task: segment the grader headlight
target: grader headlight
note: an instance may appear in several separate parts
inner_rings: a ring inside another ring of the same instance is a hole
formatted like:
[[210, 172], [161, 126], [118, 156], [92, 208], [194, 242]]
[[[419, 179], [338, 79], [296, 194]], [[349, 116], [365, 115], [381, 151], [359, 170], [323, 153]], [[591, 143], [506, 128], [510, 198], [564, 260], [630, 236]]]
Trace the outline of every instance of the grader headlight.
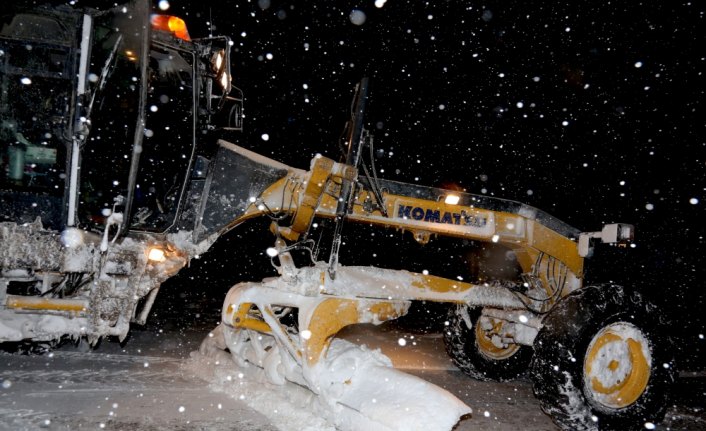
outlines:
[[633, 225], [616, 223], [614, 224], [608, 224], [604, 226], [601, 232], [601, 240], [605, 243], [613, 243], [622, 244], [630, 242], [634, 239], [634, 229]]
[[228, 74], [227, 73], [223, 73], [220, 78], [219, 83], [225, 92], [226, 91], [228, 90], [230, 83], [230, 78]]
[[226, 62], [227, 61], [225, 49], [220, 49], [213, 52], [211, 59], [211, 67], [217, 81], [224, 93], [228, 93], [230, 91], [231, 79]]
[[604, 225], [601, 231], [591, 232], [584, 232], [579, 235], [578, 250], [580, 257], [586, 257], [591, 256], [592, 248], [590, 243], [591, 239], [600, 239], [601, 243], [615, 244], [619, 246], [626, 246], [633, 241], [635, 230], [633, 225], [618, 223]]
[[218, 73], [222, 69], [225, 59], [224, 50], [220, 50], [216, 52], [215, 52], [212, 57], [212, 65], [214, 73]]
[[155, 263], [160, 263], [166, 261], [166, 251], [161, 247], [157, 246], [153, 246], [148, 249], [148, 260]]

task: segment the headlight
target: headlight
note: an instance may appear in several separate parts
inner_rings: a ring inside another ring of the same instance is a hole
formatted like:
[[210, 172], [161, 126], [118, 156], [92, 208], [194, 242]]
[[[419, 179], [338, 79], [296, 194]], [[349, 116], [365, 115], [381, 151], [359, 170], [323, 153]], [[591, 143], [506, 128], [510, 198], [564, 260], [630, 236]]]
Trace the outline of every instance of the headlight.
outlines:
[[229, 75], [227, 66], [226, 61], [226, 55], [225, 50], [221, 49], [214, 52], [211, 57], [211, 67], [216, 79], [222, 90], [227, 94], [230, 90], [230, 85], [231, 79]]
[[216, 56], [215, 61], [215, 66], [217, 71], [220, 70], [223, 65], [224, 58], [223, 53], [222, 51], [219, 51]]
[[211, 61], [212, 65], [213, 71], [215, 74], [219, 74], [224, 64], [224, 52], [223, 50], [219, 50], [213, 54]]
[[221, 76], [219, 83], [224, 91], [225, 91], [229, 88], [230, 82], [230, 78], [228, 74], [227, 73], [223, 73]]
[[166, 261], [166, 259], [165, 250], [160, 247], [151, 247], [148, 252], [148, 260], [159, 263]]

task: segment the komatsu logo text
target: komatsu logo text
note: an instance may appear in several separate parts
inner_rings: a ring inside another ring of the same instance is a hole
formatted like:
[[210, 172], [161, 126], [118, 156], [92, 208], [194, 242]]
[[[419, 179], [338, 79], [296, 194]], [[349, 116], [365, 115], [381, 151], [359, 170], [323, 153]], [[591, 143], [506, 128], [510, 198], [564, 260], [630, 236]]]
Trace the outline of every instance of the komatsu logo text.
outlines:
[[487, 217], [471, 214], [462, 209], [459, 213], [444, 211], [443, 213], [439, 210], [426, 209], [409, 205], [398, 204], [397, 217], [401, 218], [434, 223], [472, 226], [480, 228], [485, 227], [488, 222]]

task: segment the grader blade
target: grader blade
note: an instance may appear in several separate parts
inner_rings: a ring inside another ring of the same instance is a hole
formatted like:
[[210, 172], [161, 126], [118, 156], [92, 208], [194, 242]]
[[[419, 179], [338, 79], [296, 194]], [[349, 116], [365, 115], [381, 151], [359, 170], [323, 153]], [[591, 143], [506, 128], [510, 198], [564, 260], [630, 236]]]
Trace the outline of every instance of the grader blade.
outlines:
[[252, 364], [262, 368], [271, 383], [282, 385], [286, 380], [306, 387], [316, 394], [329, 414], [327, 419], [340, 429], [357, 430], [450, 430], [458, 421], [460, 417], [471, 413], [471, 409], [447, 391], [415, 376], [409, 375], [393, 368], [391, 360], [381, 353], [333, 337], [344, 326], [360, 323], [379, 323], [404, 315], [410, 306], [409, 301], [303, 294], [311, 285], [312, 277], [303, 277], [301, 272], [294, 285], [279, 278], [269, 279], [261, 283], [241, 283], [230, 290], [224, 303], [221, 324], [203, 341], [200, 351], [207, 356], [217, 350], [229, 350], [235, 362], [242, 367]]
[[424, 380], [392, 368], [391, 360], [378, 351], [371, 351], [341, 339], [336, 339], [331, 342], [325, 357], [319, 365], [310, 371], [310, 381], [315, 383], [320, 397], [330, 404], [337, 417], [334, 422], [338, 428], [356, 430], [450, 430], [458, 421], [461, 416], [471, 413], [471, 409], [447, 391]]

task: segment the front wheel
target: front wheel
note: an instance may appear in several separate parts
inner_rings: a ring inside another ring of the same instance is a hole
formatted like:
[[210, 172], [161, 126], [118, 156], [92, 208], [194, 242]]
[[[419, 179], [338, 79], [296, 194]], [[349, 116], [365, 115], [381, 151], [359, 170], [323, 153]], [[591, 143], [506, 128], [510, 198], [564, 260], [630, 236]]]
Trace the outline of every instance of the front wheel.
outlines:
[[667, 406], [667, 394], [676, 374], [671, 342], [659, 332], [657, 314], [638, 292], [627, 295], [619, 286], [606, 285], [585, 288], [563, 299], [545, 319], [543, 328], [535, 340], [535, 354], [531, 369], [535, 393], [542, 407], [563, 429], [580, 430], [617, 430], [644, 429], [647, 424], [661, 421]]
[[456, 366], [466, 374], [478, 380], [489, 381], [506, 381], [515, 379], [526, 372], [532, 357], [532, 347], [515, 344], [503, 344], [496, 341], [505, 334], [505, 322], [501, 320], [482, 317], [482, 308], [470, 308], [466, 305], [459, 305], [450, 309], [447, 321], [448, 325], [444, 330], [444, 339], [447, 352]]

